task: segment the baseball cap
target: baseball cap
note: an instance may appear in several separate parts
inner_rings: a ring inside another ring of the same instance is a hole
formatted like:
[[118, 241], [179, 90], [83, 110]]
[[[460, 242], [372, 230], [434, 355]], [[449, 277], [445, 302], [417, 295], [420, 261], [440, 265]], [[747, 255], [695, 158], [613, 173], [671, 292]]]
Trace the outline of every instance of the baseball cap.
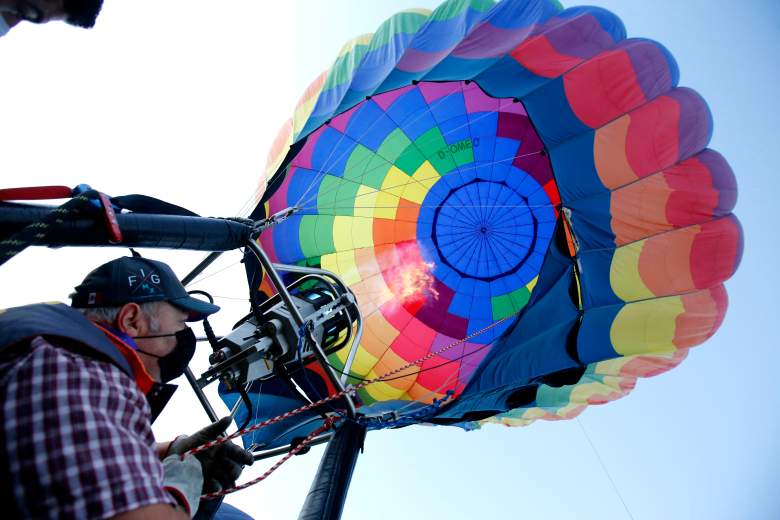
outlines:
[[88, 274], [81, 284], [75, 287], [75, 292], [71, 294], [71, 306], [75, 308], [116, 307], [129, 303], [142, 303], [160, 301], [165, 301], [190, 313], [188, 321], [198, 321], [218, 311], [220, 307], [190, 296], [170, 267], [162, 262], [140, 257], [121, 257], [103, 264]]

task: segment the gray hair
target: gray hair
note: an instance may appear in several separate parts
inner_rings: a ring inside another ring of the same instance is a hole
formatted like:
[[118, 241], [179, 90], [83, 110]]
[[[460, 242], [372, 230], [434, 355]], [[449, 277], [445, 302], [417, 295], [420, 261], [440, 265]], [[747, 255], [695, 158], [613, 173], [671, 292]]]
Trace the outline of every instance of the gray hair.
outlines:
[[[110, 326], [116, 325], [116, 320], [119, 312], [122, 307], [109, 307], [77, 308], [75, 309], [92, 321], [106, 324]], [[139, 303], [140, 310], [150, 319], [150, 328], [153, 333], [159, 332], [160, 326], [159, 319], [156, 317], [159, 312], [162, 301]]]

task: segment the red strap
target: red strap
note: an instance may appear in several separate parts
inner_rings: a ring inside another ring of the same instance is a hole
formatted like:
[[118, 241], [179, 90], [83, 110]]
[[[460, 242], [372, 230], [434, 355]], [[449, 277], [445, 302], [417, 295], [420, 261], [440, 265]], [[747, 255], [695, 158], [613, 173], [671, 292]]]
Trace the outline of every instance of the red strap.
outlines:
[[102, 192], [98, 193], [104, 212], [109, 233], [109, 241], [113, 244], [118, 244], [122, 242], [123, 238], [121, 230], [112, 205], [107, 195]]
[[40, 200], [66, 198], [72, 197], [72, 189], [65, 186], [39, 186], [37, 187], [26, 187], [18, 188], [0, 189], [0, 201], [21, 200]]

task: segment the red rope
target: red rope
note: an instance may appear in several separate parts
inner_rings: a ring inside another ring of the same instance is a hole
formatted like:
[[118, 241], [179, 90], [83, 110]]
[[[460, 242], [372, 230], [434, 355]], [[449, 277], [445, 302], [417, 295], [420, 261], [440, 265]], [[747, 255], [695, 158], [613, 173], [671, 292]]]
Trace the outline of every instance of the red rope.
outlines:
[[203, 499], [213, 499], [244, 489], [260, 482], [266, 478], [282, 465], [282, 464], [295, 455], [312, 442], [314, 438], [333, 427], [336, 419], [333, 417], [328, 417], [323, 424], [323, 425], [313, 431], [301, 442], [287, 454], [270, 468], [262, 475], [252, 480], [240, 485], [221, 491], [205, 494], [200, 497]]

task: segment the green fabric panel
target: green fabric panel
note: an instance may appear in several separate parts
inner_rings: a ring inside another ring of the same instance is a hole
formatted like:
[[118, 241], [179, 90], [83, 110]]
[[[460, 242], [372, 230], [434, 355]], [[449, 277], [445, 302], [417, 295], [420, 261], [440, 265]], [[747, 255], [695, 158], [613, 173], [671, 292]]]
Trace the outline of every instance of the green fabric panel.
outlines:
[[453, 144], [448, 148], [448, 152], [451, 153], [455, 162], [458, 167], [467, 164], [474, 162], [473, 153], [473, 144], [471, 139], [466, 139], [464, 140]]
[[455, 169], [456, 165], [452, 155], [449, 153], [448, 146], [443, 137], [439, 128], [435, 127], [422, 134], [415, 142], [415, 144], [430, 162], [437, 172], [443, 175]]
[[315, 237], [317, 216], [313, 215], [304, 215], [301, 220], [299, 230], [299, 238], [301, 250], [305, 257], [320, 256], [317, 252]]
[[404, 149], [400, 155], [395, 159], [395, 166], [405, 173], [410, 176], [413, 175], [420, 166], [426, 159], [422, 152], [418, 148], [416, 144], [412, 143]]
[[325, 213], [330, 213], [331, 209], [336, 205], [336, 201], [337, 191], [341, 182], [343, 182], [341, 179], [330, 175], [325, 175], [319, 188], [317, 194], [317, 204], [318, 212]]
[[387, 136], [378, 149], [377, 154], [390, 162], [395, 162], [397, 159], [411, 143], [410, 139], [405, 134], [400, 128], [396, 128]]
[[410, 12], [406, 11], [395, 14], [382, 24], [373, 35], [372, 39], [368, 47], [368, 52], [373, 51], [385, 46], [391, 41], [393, 36], [397, 34], [415, 34], [426, 21], [428, 17], [418, 12]]
[[354, 215], [355, 198], [360, 187], [360, 184], [349, 181], [341, 180], [341, 184], [338, 190], [333, 211], [333, 215], [339, 215], [350, 216]]
[[363, 45], [357, 44], [351, 51], [337, 59], [331, 68], [321, 90], [325, 91], [350, 80], [356, 67], [359, 65], [368, 49], [368, 45]]
[[376, 189], [380, 189], [389, 169], [392, 167], [392, 164], [377, 154], [370, 159], [362, 180], [362, 184], [369, 186]]
[[494, 320], [502, 319], [519, 311], [526, 306], [530, 297], [530, 293], [525, 287], [521, 287], [513, 292], [495, 297], [491, 298], [492, 311]]
[[321, 215], [317, 217], [315, 232], [316, 234], [315, 239], [319, 251], [317, 256], [335, 252], [335, 247], [333, 239], [333, 231], [335, 216]]
[[443, 4], [434, 11], [429, 18], [432, 20], [445, 20], [453, 18], [459, 15], [465, 10], [470, 8], [475, 11], [483, 12], [492, 8], [496, 3], [492, 0], [451, 0]]
[[514, 313], [512, 302], [509, 295], [506, 294], [491, 298], [491, 303], [493, 320], [498, 320], [506, 317]]
[[345, 166], [343, 176], [346, 179], [361, 183], [363, 179], [371, 158], [375, 156], [375, 153], [371, 150], [362, 145], [357, 144], [350, 155]]
[[515, 311], [518, 311], [525, 307], [530, 299], [531, 293], [526, 287], [522, 287], [508, 294], [512, 302]]
[[304, 215], [301, 220], [299, 233], [301, 249], [305, 257], [319, 257], [325, 254], [334, 252], [334, 248], [332, 230], [335, 217], [327, 215]]

